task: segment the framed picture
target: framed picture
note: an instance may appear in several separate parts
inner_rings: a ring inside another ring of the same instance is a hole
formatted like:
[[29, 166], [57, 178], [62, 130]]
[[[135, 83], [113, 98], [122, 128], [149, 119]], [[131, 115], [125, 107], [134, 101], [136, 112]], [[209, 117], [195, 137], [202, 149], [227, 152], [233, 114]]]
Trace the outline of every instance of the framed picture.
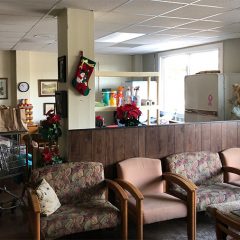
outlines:
[[68, 99], [67, 95], [67, 91], [61, 90], [63, 91], [56, 91], [55, 95], [56, 109], [56, 113], [60, 115], [63, 118], [67, 118], [68, 114], [68, 108], [67, 106], [68, 102], [67, 104]]
[[66, 82], [66, 56], [60, 56], [62, 57], [58, 57], [58, 81], [61, 82]]
[[55, 91], [57, 91], [57, 80], [38, 80], [38, 89], [39, 97], [49, 97], [53, 96], [54, 98], [55, 94]]
[[6, 78], [0, 78], [0, 99], [8, 99], [8, 79]]
[[44, 116], [49, 110], [54, 110], [54, 114], [55, 112], [55, 103], [43, 103], [43, 112]]

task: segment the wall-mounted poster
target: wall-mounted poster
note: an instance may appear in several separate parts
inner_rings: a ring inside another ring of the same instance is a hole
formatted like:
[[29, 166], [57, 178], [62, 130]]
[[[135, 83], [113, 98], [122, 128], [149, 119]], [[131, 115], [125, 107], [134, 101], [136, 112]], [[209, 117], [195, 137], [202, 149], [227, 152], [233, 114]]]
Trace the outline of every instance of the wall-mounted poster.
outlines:
[[8, 79], [6, 78], [0, 78], [0, 99], [8, 99]]
[[57, 80], [38, 80], [38, 89], [39, 97], [49, 97], [53, 96], [54, 98], [55, 94], [55, 91], [57, 91]]
[[47, 112], [51, 110], [53, 110], [55, 113], [55, 103], [43, 103], [43, 113], [45, 116]]

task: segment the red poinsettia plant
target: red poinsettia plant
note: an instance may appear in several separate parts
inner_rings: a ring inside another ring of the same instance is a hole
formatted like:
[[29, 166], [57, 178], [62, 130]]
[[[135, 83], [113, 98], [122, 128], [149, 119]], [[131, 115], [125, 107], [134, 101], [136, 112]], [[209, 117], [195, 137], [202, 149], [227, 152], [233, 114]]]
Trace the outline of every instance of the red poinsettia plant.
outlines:
[[140, 117], [142, 113], [136, 105], [137, 104], [133, 103], [131, 104], [126, 104], [122, 106], [118, 107], [117, 108], [117, 118], [121, 124], [125, 124], [125, 126], [136, 126], [140, 123], [139, 121], [139, 117]]
[[59, 154], [59, 150], [57, 146], [53, 146], [55, 147], [45, 147], [42, 153], [42, 158], [44, 166], [45, 165], [61, 163], [63, 162], [63, 160], [60, 156]]
[[62, 132], [60, 126], [61, 126], [60, 121], [61, 119], [59, 115], [54, 113], [54, 110], [50, 110], [44, 115], [46, 115], [46, 119], [42, 121], [41, 122], [41, 126], [39, 130], [40, 133], [44, 139], [51, 141], [56, 141], [62, 134]]

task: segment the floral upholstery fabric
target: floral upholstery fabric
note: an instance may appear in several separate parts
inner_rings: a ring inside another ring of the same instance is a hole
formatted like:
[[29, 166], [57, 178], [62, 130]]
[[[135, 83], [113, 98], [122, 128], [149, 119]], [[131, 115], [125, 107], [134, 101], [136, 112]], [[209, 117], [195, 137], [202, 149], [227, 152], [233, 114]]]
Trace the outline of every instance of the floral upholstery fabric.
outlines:
[[105, 191], [103, 182], [104, 178], [104, 173], [103, 164], [96, 162], [70, 162], [68, 163], [58, 164], [32, 170], [31, 181], [32, 185], [37, 184], [43, 177], [49, 183], [56, 193], [59, 199], [61, 204], [78, 202], [102, 199], [105, 199]]
[[220, 184], [206, 185], [202, 185], [198, 187], [197, 192], [197, 211], [205, 211], [206, 209], [209, 205], [222, 203], [236, 201], [236, 200], [240, 200], [240, 188], [236, 186], [230, 184], [222, 183], [218, 183]]
[[41, 230], [44, 234], [46, 239], [55, 238], [79, 232], [94, 230], [99, 229], [115, 227], [119, 222], [120, 217], [119, 214], [119, 210], [115, 207], [109, 202], [104, 200], [96, 200], [94, 201], [76, 204], [69, 204], [63, 205], [53, 214], [47, 217], [41, 217]]
[[106, 200], [105, 193], [104, 170], [102, 164], [97, 162], [71, 162], [35, 169], [32, 171], [31, 180], [32, 185], [36, 186], [39, 181], [44, 178], [55, 191], [62, 206], [57, 211], [47, 217], [41, 216], [41, 222], [40, 226], [42, 234], [44, 235], [46, 239], [52, 239], [77, 232], [93, 230], [97, 229], [114, 227], [119, 224], [120, 219], [119, 210]]
[[198, 186], [203, 184], [207, 185], [217, 183], [223, 183], [223, 177], [222, 166], [220, 158], [218, 153], [207, 152], [205, 151], [201, 151], [199, 152], [188, 152], [171, 155], [167, 157], [167, 170], [171, 172], [177, 173], [189, 179]]
[[[172, 155], [166, 158], [166, 167], [168, 171], [179, 174], [189, 179], [198, 186], [196, 193], [197, 201], [196, 199], [197, 207], [197, 211], [205, 211], [208, 206], [212, 204], [216, 204], [238, 200], [240, 200], [240, 188], [236, 186], [225, 183], [223, 183], [223, 177], [222, 166], [220, 158], [218, 153], [214, 153], [205, 151], [199, 152], [188, 152], [177, 154]], [[187, 193], [175, 185], [171, 186], [171, 190], [180, 192], [185, 195]]]

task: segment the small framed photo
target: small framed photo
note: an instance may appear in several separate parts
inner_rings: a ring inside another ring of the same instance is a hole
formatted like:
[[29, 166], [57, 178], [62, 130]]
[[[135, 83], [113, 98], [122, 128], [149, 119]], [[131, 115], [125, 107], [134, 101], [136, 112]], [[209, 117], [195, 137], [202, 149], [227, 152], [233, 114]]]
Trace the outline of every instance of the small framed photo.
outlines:
[[54, 114], [55, 112], [55, 103], [43, 103], [43, 112], [44, 116], [49, 110], [54, 110]]
[[0, 99], [8, 99], [8, 79], [6, 78], [0, 78]]
[[66, 82], [66, 56], [60, 56], [62, 57], [58, 57], [58, 81], [61, 82]]
[[54, 97], [55, 95], [55, 91], [57, 91], [57, 80], [38, 80], [38, 89], [39, 97]]

